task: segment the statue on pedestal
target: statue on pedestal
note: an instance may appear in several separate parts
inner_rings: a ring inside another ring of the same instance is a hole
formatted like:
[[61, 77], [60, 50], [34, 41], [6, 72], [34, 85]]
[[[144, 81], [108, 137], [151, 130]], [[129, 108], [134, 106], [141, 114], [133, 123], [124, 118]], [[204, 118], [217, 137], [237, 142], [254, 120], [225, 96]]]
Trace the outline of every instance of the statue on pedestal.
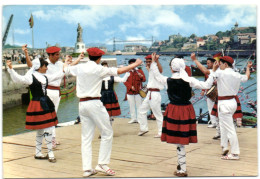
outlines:
[[83, 31], [80, 25], [80, 23], [78, 23], [77, 34], [77, 42], [83, 42], [82, 37], [82, 33]]

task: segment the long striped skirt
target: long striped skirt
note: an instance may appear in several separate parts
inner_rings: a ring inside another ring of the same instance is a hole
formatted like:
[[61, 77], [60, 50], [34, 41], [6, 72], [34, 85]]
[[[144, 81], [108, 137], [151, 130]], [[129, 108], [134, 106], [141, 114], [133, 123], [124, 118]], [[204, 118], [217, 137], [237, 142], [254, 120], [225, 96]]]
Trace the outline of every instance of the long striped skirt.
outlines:
[[164, 114], [162, 133], [161, 140], [162, 141], [169, 143], [187, 145], [190, 143], [197, 143], [196, 118], [194, 109], [192, 104], [186, 105], [180, 105], [168, 104], [168, 105]]
[[121, 114], [120, 105], [119, 105], [117, 96], [115, 92], [111, 90], [104, 90], [106, 91], [102, 91], [101, 94], [102, 95], [101, 100], [103, 103], [103, 104], [107, 110], [108, 113], [110, 117], [113, 116], [119, 116]]
[[[233, 119], [242, 118], [243, 116], [242, 110], [241, 107], [240, 101], [237, 95], [235, 98], [235, 99], [237, 103], [237, 108], [234, 114], [233, 115]], [[212, 115], [216, 116], [217, 118], [218, 116], [218, 98], [216, 98], [216, 100], [212, 109], [211, 114]]]
[[46, 110], [45, 112], [41, 106], [40, 101], [36, 101], [32, 100], [33, 101], [30, 101], [26, 114], [26, 129], [40, 129], [47, 128], [52, 126], [56, 126], [58, 124], [58, 120], [56, 114], [55, 109], [47, 111]]

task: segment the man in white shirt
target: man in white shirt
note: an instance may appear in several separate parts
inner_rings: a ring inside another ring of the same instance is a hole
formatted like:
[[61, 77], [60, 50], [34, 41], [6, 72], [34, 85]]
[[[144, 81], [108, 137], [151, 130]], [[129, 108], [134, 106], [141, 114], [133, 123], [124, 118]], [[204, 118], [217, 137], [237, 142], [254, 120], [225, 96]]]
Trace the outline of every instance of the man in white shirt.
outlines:
[[[140, 131], [137, 135], [141, 136], [148, 132], [147, 113], [150, 107], [155, 117], [157, 122], [158, 130], [157, 134], [153, 137], [158, 138], [160, 138], [162, 133], [162, 127], [163, 117], [161, 109], [161, 97], [160, 92], [164, 87], [164, 85], [157, 80], [154, 76], [154, 74], [150, 72], [150, 68], [152, 61], [152, 57], [153, 56], [149, 55], [145, 57], [146, 61], [146, 67], [149, 73], [149, 75], [147, 87], [148, 91], [147, 95], [141, 105], [139, 109], [138, 117], [138, 121], [140, 125]], [[160, 73], [162, 73], [162, 67], [159, 61], [160, 60], [156, 60], [157, 65]]]
[[[221, 145], [223, 149], [223, 152], [228, 151], [228, 140], [230, 143], [231, 149], [231, 153], [221, 157], [221, 159], [228, 160], [238, 160], [240, 152], [238, 140], [235, 128], [233, 121], [233, 114], [235, 113], [237, 106], [237, 100], [236, 100], [240, 85], [241, 82], [246, 82], [250, 77], [250, 69], [252, 65], [252, 62], [249, 62], [247, 66], [246, 75], [242, 75], [232, 69], [232, 65], [234, 61], [231, 57], [227, 56], [223, 56], [225, 57], [220, 57], [220, 62], [215, 62], [213, 67], [213, 71], [212, 75], [217, 78], [218, 98], [218, 114], [220, 126], [221, 138]], [[220, 70], [217, 69], [219, 65]]]
[[[101, 89], [102, 81], [105, 77], [110, 76], [116, 76], [120, 74], [124, 73], [136, 67], [142, 63], [141, 59], [137, 59], [135, 63], [121, 68], [109, 68], [99, 65], [102, 55], [105, 54], [103, 51], [97, 48], [90, 48], [86, 51], [88, 52], [90, 61], [80, 65], [72, 66], [65, 68], [65, 72], [67, 72], [77, 77], [77, 95], [80, 99], [79, 106], [79, 113], [82, 125], [82, 150], [83, 176], [86, 177], [96, 174], [98, 171], [104, 173], [108, 175], [115, 175], [115, 172], [106, 165], [110, 163], [110, 157], [112, 148], [113, 132], [112, 126], [110, 125], [109, 116], [103, 104], [100, 100], [101, 94], [100, 95]], [[92, 169], [92, 149], [91, 145], [93, 138], [96, 125], [99, 129], [101, 134], [101, 140], [99, 153], [98, 164], [95, 169], [96, 170]]]

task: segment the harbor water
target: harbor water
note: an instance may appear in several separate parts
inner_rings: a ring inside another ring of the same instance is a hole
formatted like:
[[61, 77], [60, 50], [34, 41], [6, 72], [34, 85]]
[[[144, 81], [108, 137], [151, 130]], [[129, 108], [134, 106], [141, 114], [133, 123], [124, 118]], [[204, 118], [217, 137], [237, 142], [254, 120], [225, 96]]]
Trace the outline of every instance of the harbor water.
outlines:
[[[3, 110], [3, 136], [13, 135], [31, 131], [25, 129], [25, 118], [26, 112], [28, 105], [21, 105], [11, 108]], [[77, 95], [73, 95], [68, 98], [61, 100], [58, 111], [58, 117], [59, 123], [68, 122], [74, 120], [78, 117], [78, 107], [79, 99], [75, 96]], [[241, 89], [239, 93], [240, 100], [242, 107], [242, 111], [250, 112], [251, 113], [255, 111], [249, 107], [247, 103], [250, 101], [256, 102], [254, 101], [257, 99], [256, 84], [251, 86], [247, 88], [246, 87], [257, 82], [257, 77], [256, 73], [252, 73], [250, 79], [245, 83], [241, 83]], [[128, 102], [124, 100], [126, 89], [125, 85], [122, 83], [117, 83], [114, 87], [118, 97], [119, 102], [121, 109], [121, 113], [120, 118], [130, 118], [129, 111], [129, 106]], [[194, 90], [195, 94], [192, 98], [190, 102], [194, 103], [194, 108], [197, 116], [199, 114], [201, 109], [204, 114], [207, 110], [206, 97], [202, 97], [200, 94], [201, 90]], [[137, 55], [130, 56], [120, 55], [118, 56], [104, 56], [104, 58], [117, 58], [117, 65], [127, 65], [129, 59], [134, 58], [139, 58], [144, 61], [144, 56], [135, 56]], [[160, 56], [160, 62], [163, 68], [163, 75], [170, 77], [171, 73], [169, 63], [172, 58], [171, 56]], [[165, 88], [160, 92], [162, 97], [162, 103], [166, 104], [169, 102], [167, 94]], [[237, 68], [241, 68], [245, 66], [247, 59], [240, 58], [236, 60], [237, 62], [242, 61]], [[195, 65], [195, 63], [191, 61], [190, 57], [184, 57], [187, 65]], [[147, 84], [148, 77], [148, 73], [144, 65], [142, 68], [146, 77], [146, 82], [143, 84]], [[194, 77], [204, 82], [204, 76]], [[199, 60], [206, 60], [207, 57], [200, 57]], [[126, 120], [125, 122], [127, 125], [127, 119], [121, 119]], [[125, 74], [122, 74], [121, 77]]]

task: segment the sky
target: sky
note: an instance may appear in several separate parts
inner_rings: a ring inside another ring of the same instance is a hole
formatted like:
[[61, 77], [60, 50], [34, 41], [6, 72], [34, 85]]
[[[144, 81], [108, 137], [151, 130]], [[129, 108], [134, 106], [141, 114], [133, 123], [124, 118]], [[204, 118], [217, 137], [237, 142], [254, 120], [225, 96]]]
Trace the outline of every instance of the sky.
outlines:
[[[34, 48], [45, 48], [47, 43], [54, 46], [57, 42], [61, 46], [74, 47], [76, 42], [77, 34], [77, 27], [79, 22], [83, 30], [83, 42], [88, 45], [95, 44], [99, 44], [112, 45], [114, 36], [118, 40], [151, 40], [153, 36], [153, 40], [167, 40], [171, 35], [180, 33], [183, 36], [189, 36], [194, 33], [198, 36], [202, 36], [210, 34], [215, 34], [219, 31], [223, 31], [230, 30], [237, 21], [240, 27], [256, 26], [257, 22], [257, 6], [253, 4], [249, 5], [244, 4], [232, 5], [216, 5], [212, 4], [208, 5], [177, 5], [164, 5], [157, 4], [153, 5], [39, 5], [3, 5], [2, 12], [2, 34], [4, 33], [9, 17], [13, 14], [13, 20], [6, 43], [7, 44], [13, 44], [13, 38], [16, 45], [28, 44], [30, 48], [32, 45], [32, 30], [29, 25], [29, 19], [32, 13], [34, 20], [34, 25], [33, 29], [34, 39]], [[147, 45], [151, 45], [151, 42], [146, 42]]]

